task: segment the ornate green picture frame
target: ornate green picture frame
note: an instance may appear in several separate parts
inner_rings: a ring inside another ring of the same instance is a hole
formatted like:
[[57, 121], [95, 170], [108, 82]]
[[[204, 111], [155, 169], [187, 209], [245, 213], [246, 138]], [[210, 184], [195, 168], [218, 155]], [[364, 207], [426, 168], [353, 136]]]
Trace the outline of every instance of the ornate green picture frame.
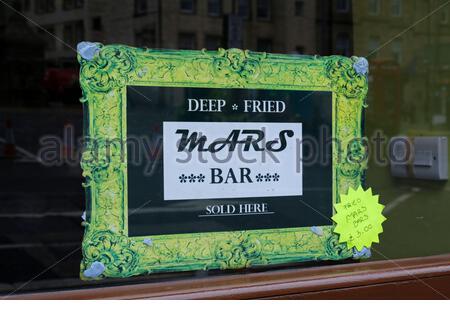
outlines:
[[85, 115], [84, 133], [85, 145], [81, 160], [87, 201], [84, 238], [82, 245], [81, 279], [97, 279], [105, 277], [125, 277], [156, 272], [244, 268], [252, 266], [316, 260], [337, 260], [352, 257], [354, 253], [339, 242], [332, 225], [318, 226], [319, 230], [310, 227], [221, 232], [211, 232], [132, 237], [128, 237], [126, 140], [127, 136], [125, 105], [127, 86], [133, 85], [140, 86], [218, 88], [239, 88], [284, 90], [332, 91], [334, 127], [332, 136], [341, 142], [340, 148], [333, 148], [333, 201], [339, 201], [339, 195], [347, 191], [349, 187], [357, 188], [362, 183], [365, 166], [365, 150], [362, 140], [362, 118], [368, 84], [367, 79], [368, 65], [364, 58], [304, 56], [259, 53], [235, 49], [212, 51], [180, 51], [141, 49], [125, 46], [83, 42], [78, 45], [78, 59], [81, 67], [80, 78]]

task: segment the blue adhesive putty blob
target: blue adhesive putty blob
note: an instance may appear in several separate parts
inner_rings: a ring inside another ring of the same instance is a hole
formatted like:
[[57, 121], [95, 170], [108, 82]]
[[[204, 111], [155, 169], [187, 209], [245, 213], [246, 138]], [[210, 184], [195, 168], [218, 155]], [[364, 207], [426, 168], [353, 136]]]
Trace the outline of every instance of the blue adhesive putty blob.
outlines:
[[96, 43], [85, 41], [78, 43], [77, 47], [77, 51], [83, 59], [88, 60], [92, 60], [100, 50], [99, 45]]
[[106, 269], [103, 263], [101, 262], [96, 261], [92, 263], [90, 267], [83, 272], [83, 275], [86, 277], [91, 278], [95, 278], [100, 276], [104, 271]]
[[357, 59], [357, 60], [353, 65], [353, 67], [356, 73], [360, 75], [364, 75], [368, 74], [369, 70], [369, 64], [367, 59], [363, 57], [361, 57]]

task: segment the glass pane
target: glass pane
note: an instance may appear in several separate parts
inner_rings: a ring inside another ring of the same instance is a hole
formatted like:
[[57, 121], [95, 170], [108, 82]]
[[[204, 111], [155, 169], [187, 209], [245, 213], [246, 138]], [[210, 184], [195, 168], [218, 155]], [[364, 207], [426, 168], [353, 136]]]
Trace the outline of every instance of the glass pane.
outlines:
[[[404, 170], [405, 178], [396, 177], [390, 166], [390, 139], [396, 136], [416, 137], [450, 137], [449, 109], [450, 73], [450, 8], [445, 0], [395, 1], [369, 0], [365, 1], [231, 0], [214, 1], [204, 0], [138, 0], [125, 2], [115, 1], [104, 7], [104, 1], [14, 1], [14, 7], [27, 19], [0, 3], [1, 84], [0, 89], [0, 259], [0, 293], [36, 291], [186, 278], [195, 279], [220, 272], [175, 273], [97, 282], [79, 281], [80, 248], [83, 231], [81, 216], [86, 207], [79, 164], [84, 116], [78, 79], [79, 69], [74, 49], [80, 40], [167, 49], [238, 48], [288, 54], [363, 56], [370, 61], [368, 107], [365, 111], [365, 135], [369, 138], [370, 156], [365, 184], [380, 195], [380, 201], [386, 205], [385, 213], [388, 218], [378, 244], [372, 247], [373, 259], [389, 259], [450, 253], [450, 240], [446, 233], [450, 222], [450, 187], [447, 180], [414, 179], [414, 167], [409, 163]], [[414, 159], [419, 166], [433, 165], [437, 160], [425, 152]]]

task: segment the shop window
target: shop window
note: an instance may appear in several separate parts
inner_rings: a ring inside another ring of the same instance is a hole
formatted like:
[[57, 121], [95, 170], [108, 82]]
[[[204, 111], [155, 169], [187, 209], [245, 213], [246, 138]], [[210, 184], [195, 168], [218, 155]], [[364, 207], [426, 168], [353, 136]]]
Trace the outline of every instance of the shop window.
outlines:
[[[82, 40], [131, 45], [150, 48], [201, 49], [216, 50], [221, 47], [246, 49], [284, 54], [354, 55], [370, 59], [367, 107], [363, 109], [364, 133], [370, 140], [371, 153], [365, 174], [365, 184], [376, 193], [387, 211], [380, 242], [372, 246], [372, 258], [361, 263], [374, 271], [373, 279], [381, 279], [371, 264], [375, 260], [377, 264], [388, 257], [396, 263], [397, 259], [409, 258], [428, 261], [428, 255], [446, 255], [450, 253], [447, 230], [450, 223], [448, 211], [450, 186], [448, 182], [397, 178], [391, 175], [388, 157], [390, 139], [394, 136], [421, 137], [450, 137], [449, 103], [450, 37], [449, 19], [450, 7], [443, 7], [413, 28], [407, 28], [439, 7], [438, 2], [389, 0], [321, 1], [316, 11], [312, 1], [292, 0], [285, 6], [282, 1], [256, 0], [197, 1], [191, 0], [160, 0], [117, 1], [107, 7], [83, 7], [83, 0], [17, 0], [23, 10], [41, 29], [7, 8], [0, 13], [0, 38], [4, 43], [0, 93], [0, 242], [0, 290], [3, 296], [32, 293], [58, 297], [105, 297], [106, 293], [120, 297], [125, 290], [134, 298], [148, 289], [157, 297], [163, 297], [172, 283], [181, 283], [175, 294], [189, 291], [186, 286], [201, 289], [212, 279], [214, 292], [217, 288], [216, 276], [236, 279], [232, 286], [240, 290], [269, 287], [264, 283], [255, 285], [254, 281], [273, 274], [271, 282], [278, 283], [279, 269], [295, 274], [289, 283], [303, 283], [296, 275], [304, 272], [310, 277], [312, 269], [323, 269], [318, 261], [298, 264], [263, 266], [236, 271], [201, 271], [152, 274], [120, 279], [105, 278], [98, 281], [79, 280], [83, 230], [81, 214], [90, 210], [86, 202], [80, 159], [84, 150], [82, 142], [84, 116], [79, 80], [80, 66], [73, 48]], [[226, 80], [228, 76], [257, 84], [260, 79], [279, 70], [265, 65], [262, 55], [232, 56], [230, 51], [219, 57], [210, 76]], [[177, 81], [186, 76], [196, 77], [196, 68], [205, 68], [200, 60], [187, 69], [184, 65], [161, 64], [159, 69], [136, 67], [133, 80], [168, 77], [167, 70], [175, 69]], [[151, 102], [139, 97], [149, 109], [149, 120], [154, 119], [151, 109], [170, 112], [162, 107], [166, 101], [175, 106], [186, 102], [186, 95], [157, 95]], [[94, 85], [106, 90], [116, 73], [106, 68], [105, 73], [97, 74]], [[55, 164], [41, 153], [50, 145], [41, 143], [48, 136], [58, 142], [54, 154], [59, 161]], [[332, 261], [332, 272], [351, 266], [361, 276], [360, 263]], [[144, 123], [151, 139], [164, 135], [160, 127]], [[289, 81], [307, 81], [300, 68], [295, 68]], [[247, 114], [241, 121], [261, 122], [260, 114]], [[372, 142], [376, 132], [381, 132], [383, 140], [379, 146]], [[142, 250], [160, 249], [164, 245], [156, 241], [152, 244]], [[348, 276], [335, 278], [348, 289], [353, 285], [343, 280]], [[334, 245], [319, 241], [322, 237], [310, 234], [318, 245]], [[382, 295], [379, 282], [362, 287], [374, 287]], [[386, 261], [388, 273], [392, 275], [393, 262]], [[299, 20], [309, 23], [307, 27], [299, 30]], [[143, 144], [144, 151], [155, 153], [152, 147]], [[266, 99], [271, 100], [275, 90], [270, 90]], [[155, 10], [157, 2], [162, 4], [162, 11]], [[434, 293], [422, 286], [418, 291]], [[309, 130], [307, 121], [297, 119]], [[107, 102], [114, 98], [105, 91]], [[187, 122], [194, 115], [185, 112]], [[299, 245], [310, 240], [298, 238]], [[229, 65], [228, 57], [239, 64]], [[334, 279], [324, 271], [327, 281]], [[229, 104], [231, 116], [237, 115]], [[315, 295], [321, 292], [321, 288], [314, 288]], [[258, 94], [249, 91], [252, 100]], [[207, 18], [218, 14], [224, 18]], [[344, 272], [353, 279], [352, 271]], [[391, 294], [404, 294], [400, 289]], [[293, 117], [286, 122], [298, 122]], [[193, 206], [185, 210], [197, 211]], [[253, 295], [239, 291], [247, 297]], [[379, 151], [380, 159], [374, 157]]]

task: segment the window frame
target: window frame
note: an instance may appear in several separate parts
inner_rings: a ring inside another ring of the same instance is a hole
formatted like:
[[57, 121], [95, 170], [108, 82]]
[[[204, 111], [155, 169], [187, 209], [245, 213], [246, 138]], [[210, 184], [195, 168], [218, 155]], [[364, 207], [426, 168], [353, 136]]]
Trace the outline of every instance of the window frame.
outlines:
[[151, 283], [147, 283], [69, 290], [63, 290], [9, 295], [5, 299], [166, 299], [300, 299], [310, 298], [319, 299], [439, 299], [450, 296], [450, 254], [424, 257], [376, 261], [305, 268], [299, 266], [277, 270], [269, 270], [243, 274], [238, 272], [227, 275], [208, 276], [201, 279], [168, 280]]

